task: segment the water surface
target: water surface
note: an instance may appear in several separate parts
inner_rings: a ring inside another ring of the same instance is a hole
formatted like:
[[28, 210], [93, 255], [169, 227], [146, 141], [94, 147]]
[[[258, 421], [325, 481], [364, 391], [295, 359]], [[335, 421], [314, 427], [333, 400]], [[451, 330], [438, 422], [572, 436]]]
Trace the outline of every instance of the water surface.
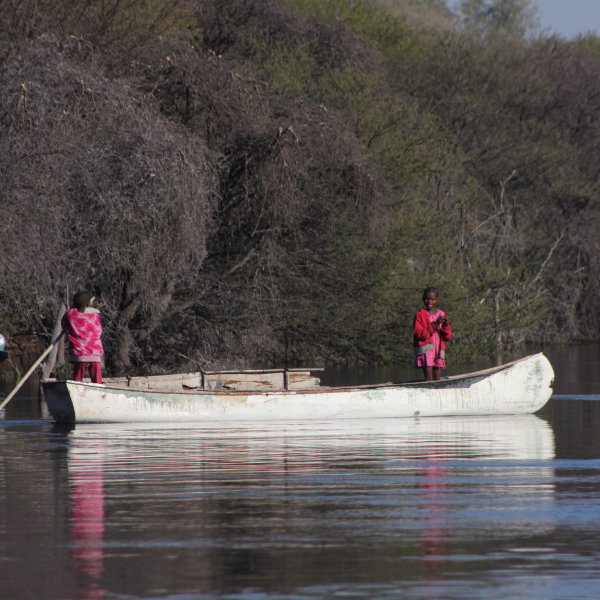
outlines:
[[2, 598], [73, 599], [77, 598], [260, 599], [372, 598], [441, 599], [597, 599], [600, 593], [600, 389], [589, 375], [598, 370], [580, 368], [589, 378], [574, 374], [570, 363], [595, 362], [590, 348], [584, 355], [563, 356], [557, 369], [557, 393], [537, 416], [352, 420], [341, 422], [236, 423], [222, 426], [84, 425], [71, 428], [51, 424], [31, 389], [16, 399], [0, 420], [0, 586]]

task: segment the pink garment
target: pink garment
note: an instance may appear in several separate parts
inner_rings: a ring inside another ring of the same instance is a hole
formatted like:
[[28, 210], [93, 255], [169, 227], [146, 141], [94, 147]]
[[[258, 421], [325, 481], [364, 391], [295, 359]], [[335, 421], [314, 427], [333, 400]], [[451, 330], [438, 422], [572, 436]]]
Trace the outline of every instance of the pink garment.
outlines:
[[70, 351], [69, 362], [101, 362], [103, 354], [103, 347], [101, 339], [102, 329], [99, 310], [92, 308], [87, 308], [85, 312], [81, 312], [76, 308], [71, 308], [66, 311], [62, 319], [61, 325], [66, 334], [69, 341]]
[[[436, 330], [431, 337], [432, 344], [415, 349], [419, 352], [415, 355], [415, 367], [419, 368], [428, 366], [435, 367], [442, 369], [446, 368], [445, 353], [444, 349], [442, 349], [442, 341], [439, 334]], [[435, 322], [440, 316], [444, 316], [446, 312], [439, 310], [432, 314], [426, 311], [430, 323]]]

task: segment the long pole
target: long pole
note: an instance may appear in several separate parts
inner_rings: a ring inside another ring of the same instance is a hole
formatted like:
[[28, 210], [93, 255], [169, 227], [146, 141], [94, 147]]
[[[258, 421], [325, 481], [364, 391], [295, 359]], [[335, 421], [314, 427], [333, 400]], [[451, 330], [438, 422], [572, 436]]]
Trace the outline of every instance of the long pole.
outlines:
[[[55, 343], [51, 352], [49, 353], [47, 362], [41, 363], [41, 375], [42, 379], [48, 378], [56, 363], [61, 343]], [[56, 339], [62, 330], [61, 321], [66, 309], [65, 303], [60, 303], [57, 313], [55, 324], [52, 334], [52, 339]]]
[[65, 332], [62, 331], [44, 351], [41, 356], [37, 359], [27, 372], [19, 382], [8, 395], [4, 401], [0, 405], [0, 410], [6, 406], [25, 382], [40, 364], [43, 360], [51, 351], [54, 347], [60, 340]]

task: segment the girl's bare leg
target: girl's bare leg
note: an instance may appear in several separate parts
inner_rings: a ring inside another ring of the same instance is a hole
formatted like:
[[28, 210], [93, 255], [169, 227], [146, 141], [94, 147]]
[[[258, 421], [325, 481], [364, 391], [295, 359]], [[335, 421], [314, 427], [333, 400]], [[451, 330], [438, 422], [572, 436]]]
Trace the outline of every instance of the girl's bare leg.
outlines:
[[423, 368], [423, 372], [425, 380], [426, 381], [430, 381], [434, 380], [434, 374], [433, 372], [434, 368], [430, 366], [425, 366], [421, 368]]

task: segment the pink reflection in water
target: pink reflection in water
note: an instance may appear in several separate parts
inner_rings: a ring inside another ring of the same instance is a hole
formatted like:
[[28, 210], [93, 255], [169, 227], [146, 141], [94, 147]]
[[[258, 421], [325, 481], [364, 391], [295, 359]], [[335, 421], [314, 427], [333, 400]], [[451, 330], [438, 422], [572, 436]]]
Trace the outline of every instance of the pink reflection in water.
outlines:
[[104, 597], [105, 591], [99, 584], [104, 568], [104, 467], [103, 448], [95, 442], [92, 444], [78, 445], [77, 452], [70, 457], [69, 472], [70, 476], [71, 524], [71, 533], [73, 545], [72, 562], [72, 569], [82, 576], [79, 588], [79, 599], [96, 599]]
[[424, 558], [420, 564], [421, 570], [425, 572], [435, 572], [442, 568], [442, 563], [448, 552], [447, 542], [448, 542], [446, 501], [447, 487], [447, 472], [440, 460], [444, 457], [438, 453], [431, 452], [428, 457], [428, 465], [420, 471], [419, 489], [422, 495], [422, 502], [421, 507], [423, 511], [421, 540]]

